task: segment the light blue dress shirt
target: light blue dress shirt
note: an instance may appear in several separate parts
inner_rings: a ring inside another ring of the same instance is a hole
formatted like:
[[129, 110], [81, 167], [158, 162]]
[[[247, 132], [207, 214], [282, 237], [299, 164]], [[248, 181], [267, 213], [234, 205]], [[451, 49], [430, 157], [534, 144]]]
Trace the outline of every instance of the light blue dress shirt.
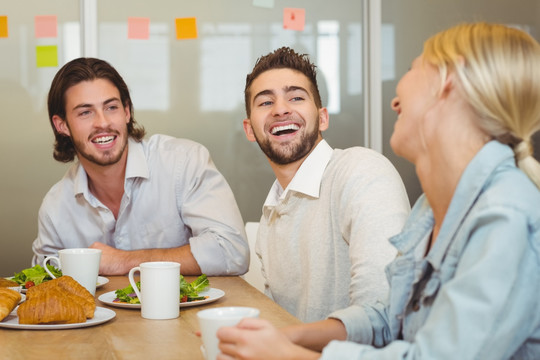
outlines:
[[492, 141], [485, 145], [467, 167], [460, 180], [436, 241], [426, 257], [421, 256], [434, 225], [433, 213], [424, 195], [415, 205], [402, 233], [390, 239], [398, 250], [398, 257], [386, 268], [391, 290], [387, 303], [363, 307], [355, 306], [334, 313], [330, 316], [339, 319], [346, 325], [349, 342], [332, 341], [324, 350], [322, 359], [460, 359], [540, 359], [540, 191], [515, 165], [514, 154], [508, 146]]
[[78, 162], [71, 167], [62, 180], [53, 186], [44, 199], [39, 212], [38, 227], [38, 236], [33, 245], [34, 256], [33, 264], [40, 263], [45, 256], [64, 248], [87, 247], [98, 241], [122, 250], [131, 250], [157, 248], [170, 248], [190, 244], [191, 250], [203, 273], [209, 275], [237, 275], [245, 273], [249, 265], [249, 251], [242, 218], [232, 192], [224, 177], [215, 167], [206, 148], [193, 141], [161, 135], [155, 135], [140, 143], [130, 139], [128, 145], [128, 154], [123, 197], [117, 219], [89, 190], [86, 172]]

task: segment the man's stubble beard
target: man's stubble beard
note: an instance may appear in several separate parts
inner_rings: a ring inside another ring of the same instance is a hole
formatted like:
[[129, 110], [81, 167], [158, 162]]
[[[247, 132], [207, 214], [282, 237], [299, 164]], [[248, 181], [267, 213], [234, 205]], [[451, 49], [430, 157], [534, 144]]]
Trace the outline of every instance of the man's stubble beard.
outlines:
[[270, 139], [259, 139], [255, 132], [254, 133], [257, 143], [265, 155], [274, 163], [281, 165], [286, 165], [297, 161], [303, 158], [312, 150], [316, 143], [319, 136], [319, 124], [317, 122], [313, 131], [304, 133], [303, 134], [299, 141], [293, 141], [286, 143], [279, 143], [276, 147], [271, 143]]

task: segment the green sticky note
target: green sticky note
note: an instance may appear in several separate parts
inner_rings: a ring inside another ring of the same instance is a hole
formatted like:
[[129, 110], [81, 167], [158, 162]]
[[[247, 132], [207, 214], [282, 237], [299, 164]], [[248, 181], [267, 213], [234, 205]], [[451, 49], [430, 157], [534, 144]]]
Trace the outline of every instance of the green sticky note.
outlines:
[[57, 48], [56, 44], [51, 46], [36, 46], [36, 63], [37, 67], [54, 67], [58, 66], [58, 61]]

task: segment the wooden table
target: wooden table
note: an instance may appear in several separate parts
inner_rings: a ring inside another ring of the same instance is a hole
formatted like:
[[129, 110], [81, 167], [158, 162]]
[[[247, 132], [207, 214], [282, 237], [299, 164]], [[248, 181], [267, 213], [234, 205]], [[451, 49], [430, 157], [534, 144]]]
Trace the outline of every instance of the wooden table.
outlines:
[[[172, 320], [148, 320], [141, 317], [140, 310], [110, 307], [96, 300], [96, 305], [116, 311], [116, 317], [103, 324], [85, 328], [56, 330], [25, 330], [0, 328], [0, 359], [9, 359], [150, 359], [203, 360], [200, 348], [202, 341], [195, 333], [199, 328], [196, 313], [200, 310], [213, 307], [230, 306], [247, 306], [260, 308], [260, 317], [268, 320], [278, 327], [301, 323], [294, 317], [239, 277], [209, 277], [211, 287], [223, 290], [226, 295], [215, 302], [193, 307], [181, 308], [180, 317]], [[110, 281], [96, 291], [96, 299], [101, 294], [125, 287], [130, 283], [125, 275], [108, 277]], [[186, 277], [189, 282], [196, 277]]]

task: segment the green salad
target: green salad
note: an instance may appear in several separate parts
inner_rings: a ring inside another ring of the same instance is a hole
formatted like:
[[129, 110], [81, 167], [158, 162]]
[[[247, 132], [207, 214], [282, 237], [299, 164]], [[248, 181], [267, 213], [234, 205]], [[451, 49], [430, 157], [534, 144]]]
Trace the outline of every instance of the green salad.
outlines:
[[[28, 288], [32, 286], [38, 285], [46, 281], [52, 280], [52, 277], [47, 273], [43, 267], [39, 265], [35, 265], [34, 267], [25, 269], [20, 272], [14, 274], [12, 280], [20, 284], [24, 288]], [[58, 269], [51, 265], [47, 265], [48, 269], [57, 277], [63, 276], [60, 269]]]
[[[186, 281], [182, 275], [180, 275], [180, 287], [179, 302], [188, 302], [200, 300], [204, 300], [206, 296], [200, 296], [199, 293], [205, 290], [210, 284], [207, 275], [203, 274], [190, 283]], [[121, 302], [133, 304], [141, 304], [132, 286], [130, 285], [125, 288], [119, 289], [115, 291], [116, 297], [113, 301], [116, 302]], [[135, 283], [140, 291], [140, 282]]]

